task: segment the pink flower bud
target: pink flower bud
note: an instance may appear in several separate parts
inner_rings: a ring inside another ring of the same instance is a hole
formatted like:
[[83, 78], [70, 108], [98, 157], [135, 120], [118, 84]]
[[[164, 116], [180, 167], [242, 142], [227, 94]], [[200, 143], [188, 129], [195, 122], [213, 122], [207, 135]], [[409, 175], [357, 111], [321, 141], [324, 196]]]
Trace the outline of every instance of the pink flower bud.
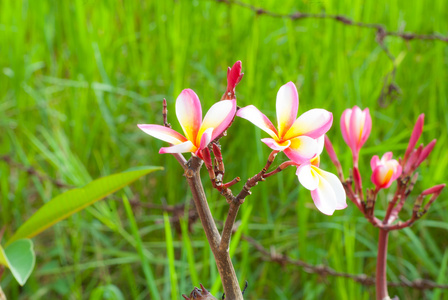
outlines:
[[371, 131], [371, 127], [372, 123], [368, 107], [362, 111], [359, 107], [355, 106], [354, 105], [353, 109], [347, 109], [343, 112], [340, 123], [341, 127], [341, 131], [344, 139], [347, 144], [351, 149], [355, 165], [357, 167], [359, 151], [369, 136]]
[[424, 114], [421, 114], [418, 118], [415, 125], [412, 133], [410, 139], [407, 149], [404, 156], [403, 161], [402, 163], [405, 164], [410, 155], [412, 151], [415, 147], [417, 142], [421, 135], [423, 130], [424, 118]]
[[236, 85], [240, 82], [244, 74], [245, 73], [241, 73], [242, 68], [242, 64], [241, 61], [237, 61], [233, 66], [228, 68], [227, 77], [227, 88], [225, 93], [222, 98], [223, 100], [228, 99], [226, 100], [231, 100], [235, 98], [235, 89]]
[[447, 184], [439, 184], [441, 185], [437, 185], [428, 189], [427, 189], [421, 193], [424, 196], [432, 194], [440, 194], [442, 190], [446, 185]]
[[394, 181], [400, 176], [402, 172], [402, 168], [398, 161], [392, 158], [392, 152], [387, 152], [382, 156], [381, 161], [377, 155], [373, 156], [371, 160], [371, 166], [373, 173], [371, 178], [372, 182], [376, 185], [377, 189], [388, 188], [392, 183]]

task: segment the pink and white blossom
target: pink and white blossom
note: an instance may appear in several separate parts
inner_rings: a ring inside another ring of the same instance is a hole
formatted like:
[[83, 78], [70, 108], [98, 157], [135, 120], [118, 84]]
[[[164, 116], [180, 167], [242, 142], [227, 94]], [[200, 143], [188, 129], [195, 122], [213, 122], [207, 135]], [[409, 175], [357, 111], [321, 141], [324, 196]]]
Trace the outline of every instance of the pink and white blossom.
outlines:
[[271, 121], [252, 104], [237, 111], [237, 116], [246, 119], [270, 135], [270, 138], [261, 139], [265, 144], [272, 149], [278, 151], [282, 151], [292, 160], [299, 164], [308, 161], [314, 157], [318, 151], [318, 147], [316, 139], [326, 133], [332, 125], [333, 118], [331, 113], [323, 109], [313, 109], [306, 112], [297, 118], [299, 99], [296, 87], [293, 82], [288, 82], [279, 89], [276, 100], [277, 124], [277, 128], [273, 125]]
[[335, 175], [319, 168], [320, 156], [323, 148], [324, 140], [323, 136], [318, 139], [319, 150], [318, 155], [310, 161], [303, 163], [297, 167], [296, 175], [297, 175], [300, 183], [307, 189], [311, 191], [312, 198], [318, 210], [327, 215], [332, 215], [334, 211], [344, 209], [347, 207], [345, 190], [339, 178]]
[[236, 99], [219, 101], [212, 106], [206, 114], [203, 120], [202, 115], [202, 109], [200, 101], [198, 97], [194, 91], [190, 89], [184, 89], [176, 100], [176, 115], [184, 133], [183, 135], [170, 128], [159, 125], [149, 124], [137, 124], [140, 129], [149, 135], [172, 144], [170, 147], [164, 147], [160, 149], [159, 153], [177, 153], [192, 152], [201, 157], [200, 151], [208, 146], [208, 144], [222, 133], [229, 126], [233, 119], [236, 111]]
[[371, 162], [371, 167], [373, 172], [371, 178], [372, 181], [378, 189], [387, 188], [400, 176], [402, 172], [402, 168], [398, 161], [392, 158], [393, 155], [392, 152], [388, 152], [383, 155], [381, 159], [376, 155], [372, 157]]
[[354, 106], [353, 109], [347, 109], [342, 113], [340, 124], [343, 137], [348, 146], [350, 147], [352, 152], [354, 161], [357, 167], [358, 161], [359, 151], [369, 136], [371, 131], [372, 122], [368, 107], [362, 111], [358, 106]]

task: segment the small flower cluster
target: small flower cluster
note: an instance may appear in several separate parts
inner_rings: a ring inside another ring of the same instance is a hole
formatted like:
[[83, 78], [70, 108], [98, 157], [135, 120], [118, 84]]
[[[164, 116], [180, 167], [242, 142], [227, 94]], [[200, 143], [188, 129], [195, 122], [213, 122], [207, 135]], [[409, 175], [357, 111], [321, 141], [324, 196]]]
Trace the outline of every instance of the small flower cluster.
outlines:
[[253, 105], [248, 106], [238, 110], [237, 116], [248, 120], [271, 136], [271, 138], [265, 138], [261, 140], [274, 151], [283, 151], [288, 158], [297, 166], [297, 175], [300, 183], [307, 189], [311, 191], [311, 195], [316, 206], [321, 212], [328, 215], [332, 215], [335, 210], [347, 208], [345, 191], [339, 179], [334, 175], [319, 168], [320, 156], [324, 146], [324, 135], [330, 128], [333, 121], [333, 117], [331, 113], [323, 109], [313, 109], [306, 112], [297, 118], [299, 103], [298, 93], [295, 84], [290, 82], [281, 87], [277, 94], [276, 102], [277, 122], [277, 128], [275, 128], [271, 121]]

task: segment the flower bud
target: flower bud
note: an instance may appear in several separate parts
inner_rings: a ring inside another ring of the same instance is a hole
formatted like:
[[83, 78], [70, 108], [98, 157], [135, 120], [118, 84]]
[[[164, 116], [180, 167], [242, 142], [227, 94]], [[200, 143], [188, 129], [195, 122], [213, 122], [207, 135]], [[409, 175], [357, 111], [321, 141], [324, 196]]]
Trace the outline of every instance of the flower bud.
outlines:
[[357, 167], [359, 151], [369, 136], [371, 131], [371, 127], [372, 123], [370, 114], [368, 108], [362, 110], [358, 107], [354, 105], [353, 109], [347, 109], [343, 112], [340, 123], [341, 127], [341, 131], [344, 139], [347, 144], [351, 149], [353, 156], [354, 162]]
[[388, 188], [392, 183], [394, 181], [400, 176], [402, 172], [402, 168], [396, 159], [392, 159], [392, 152], [387, 152], [382, 156], [381, 161], [377, 155], [372, 157], [371, 162], [371, 166], [373, 173], [371, 178], [372, 182], [376, 185], [377, 189]]

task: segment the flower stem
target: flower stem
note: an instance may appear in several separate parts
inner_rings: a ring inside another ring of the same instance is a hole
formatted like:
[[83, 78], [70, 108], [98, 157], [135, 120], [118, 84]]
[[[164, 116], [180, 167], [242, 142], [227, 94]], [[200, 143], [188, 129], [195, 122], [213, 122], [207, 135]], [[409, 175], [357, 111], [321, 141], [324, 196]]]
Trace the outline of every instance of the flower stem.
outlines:
[[376, 281], [376, 300], [385, 300], [390, 299], [387, 289], [387, 278], [386, 274], [387, 264], [387, 254], [388, 238], [389, 232], [381, 228], [379, 234], [378, 249], [377, 258]]
[[197, 211], [216, 262], [217, 268], [220, 275], [224, 290], [227, 299], [243, 300], [243, 296], [239, 286], [238, 280], [227, 248], [225, 249], [220, 249], [221, 237], [219, 233], [210, 210], [205, 194], [200, 176], [200, 168], [203, 162], [198, 158], [195, 157], [190, 160], [186, 169], [185, 170], [185, 175], [191, 190]]

